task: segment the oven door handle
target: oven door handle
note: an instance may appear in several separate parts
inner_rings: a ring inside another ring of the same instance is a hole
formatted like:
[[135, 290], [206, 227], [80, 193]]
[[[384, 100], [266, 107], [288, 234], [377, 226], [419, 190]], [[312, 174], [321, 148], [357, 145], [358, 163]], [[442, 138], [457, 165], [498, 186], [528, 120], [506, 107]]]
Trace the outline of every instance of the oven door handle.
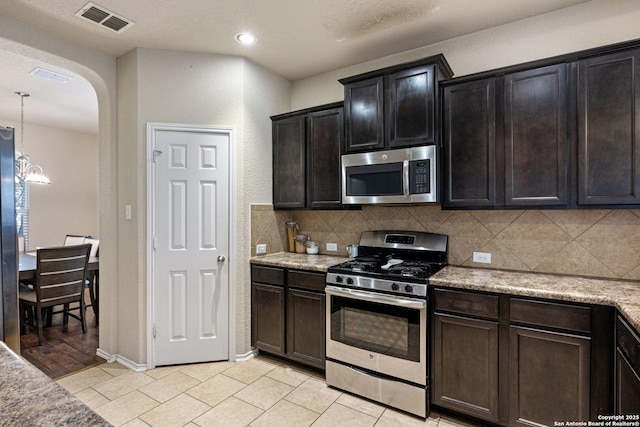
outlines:
[[406, 298], [386, 295], [384, 294], [378, 294], [350, 289], [338, 288], [333, 286], [327, 285], [325, 289], [326, 294], [340, 296], [348, 298], [352, 298], [374, 302], [382, 303], [390, 305], [422, 310], [422, 309], [426, 308], [426, 301]]

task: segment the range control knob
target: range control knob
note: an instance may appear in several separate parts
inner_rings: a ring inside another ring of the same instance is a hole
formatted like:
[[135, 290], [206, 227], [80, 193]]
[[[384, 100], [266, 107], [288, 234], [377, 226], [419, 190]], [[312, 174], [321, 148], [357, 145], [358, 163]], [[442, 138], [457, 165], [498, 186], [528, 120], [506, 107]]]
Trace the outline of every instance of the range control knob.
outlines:
[[347, 278], [347, 284], [348, 284], [352, 285], [354, 282], [353, 278]]
[[343, 277], [341, 276], [336, 276], [336, 282], [338, 283], [342, 283], [343, 281]]
[[399, 285], [396, 283], [392, 283], [391, 288], [391, 289], [395, 291], [399, 290]]
[[405, 286], [405, 290], [408, 294], [409, 293], [413, 292], [413, 287], [411, 285], [407, 285]]

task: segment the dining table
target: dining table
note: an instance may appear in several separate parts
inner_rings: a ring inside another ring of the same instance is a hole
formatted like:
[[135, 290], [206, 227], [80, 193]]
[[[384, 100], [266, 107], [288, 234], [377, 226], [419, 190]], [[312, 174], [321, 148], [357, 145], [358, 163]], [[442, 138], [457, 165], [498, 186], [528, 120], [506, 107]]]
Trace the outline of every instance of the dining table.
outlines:
[[[35, 281], [36, 276], [37, 256], [37, 251], [31, 251], [27, 252], [19, 252], [19, 282], [26, 283]], [[89, 258], [87, 270], [88, 279], [92, 284], [93, 288], [90, 293], [91, 297], [91, 303], [95, 314], [96, 322], [98, 322], [99, 304], [99, 257], [94, 256]]]

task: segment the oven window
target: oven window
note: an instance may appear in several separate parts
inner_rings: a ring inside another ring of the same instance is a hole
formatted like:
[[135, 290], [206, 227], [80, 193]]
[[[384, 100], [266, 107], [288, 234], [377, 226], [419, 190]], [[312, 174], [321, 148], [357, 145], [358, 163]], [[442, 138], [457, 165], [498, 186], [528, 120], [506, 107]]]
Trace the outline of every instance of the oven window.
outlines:
[[416, 309], [409, 309], [378, 303], [367, 302], [336, 296], [331, 296], [331, 339], [347, 345], [374, 352], [413, 361], [420, 361], [420, 311]]
[[403, 195], [402, 178], [402, 163], [391, 163], [387, 164], [377, 165], [355, 166], [346, 168], [347, 186], [347, 196], [372, 196], [399, 195]]

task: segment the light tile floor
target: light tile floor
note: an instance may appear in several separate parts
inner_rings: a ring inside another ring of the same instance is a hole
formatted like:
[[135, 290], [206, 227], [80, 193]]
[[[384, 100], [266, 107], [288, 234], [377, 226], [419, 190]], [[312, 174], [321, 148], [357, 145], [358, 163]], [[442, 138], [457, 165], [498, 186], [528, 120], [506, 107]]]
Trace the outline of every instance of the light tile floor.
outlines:
[[473, 425], [432, 412], [426, 421], [329, 387], [319, 373], [261, 355], [248, 361], [239, 363], [221, 362], [164, 367], [149, 371], [136, 373], [117, 363], [100, 365], [60, 379], [57, 382], [114, 425], [131, 427], [144, 426], [251, 426], [255, 427], [270, 426], [286, 427], [291, 426], [335, 427], [344, 426], [396, 426], [460, 427]]

